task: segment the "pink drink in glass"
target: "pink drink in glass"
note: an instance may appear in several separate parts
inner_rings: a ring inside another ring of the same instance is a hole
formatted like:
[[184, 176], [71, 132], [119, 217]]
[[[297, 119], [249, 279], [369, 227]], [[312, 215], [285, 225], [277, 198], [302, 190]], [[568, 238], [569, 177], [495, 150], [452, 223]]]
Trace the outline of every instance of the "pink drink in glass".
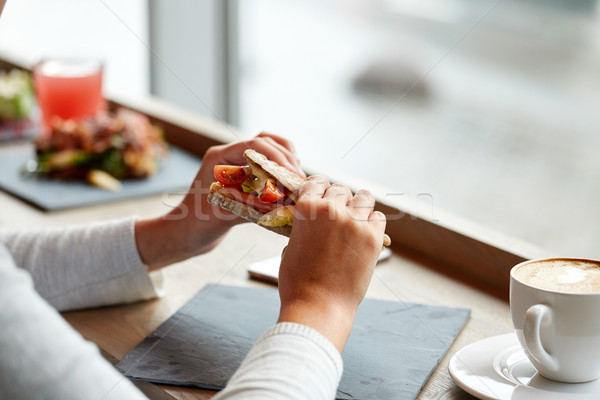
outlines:
[[58, 60], [52, 59], [43, 61], [35, 66], [33, 72], [37, 100], [42, 113], [44, 131], [49, 132], [53, 118], [59, 117], [64, 120], [71, 119], [79, 119], [94, 116], [106, 106], [102, 94], [102, 63], [92, 60]]

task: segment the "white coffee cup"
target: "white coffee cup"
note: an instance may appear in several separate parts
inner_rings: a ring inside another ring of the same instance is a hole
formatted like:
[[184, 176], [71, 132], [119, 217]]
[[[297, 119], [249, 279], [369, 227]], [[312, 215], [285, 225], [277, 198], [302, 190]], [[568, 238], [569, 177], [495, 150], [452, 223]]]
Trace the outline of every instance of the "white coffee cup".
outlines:
[[529, 359], [541, 375], [554, 381], [573, 383], [587, 382], [600, 378], [600, 261], [574, 258], [546, 258], [527, 261], [512, 267], [510, 285], [510, 306], [513, 323], [519, 341]]

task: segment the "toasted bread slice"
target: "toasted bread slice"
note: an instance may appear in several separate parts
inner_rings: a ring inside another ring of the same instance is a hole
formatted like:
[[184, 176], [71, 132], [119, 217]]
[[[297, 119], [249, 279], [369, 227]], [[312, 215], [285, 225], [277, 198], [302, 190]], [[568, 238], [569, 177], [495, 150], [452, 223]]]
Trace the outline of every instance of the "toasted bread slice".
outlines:
[[[240, 202], [234, 200], [219, 193], [211, 186], [211, 189], [208, 196], [208, 202], [213, 205], [220, 207], [222, 209], [229, 211], [242, 218], [250, 222], [255, 223], [264, 215], [264, 213]], [[290, 238], [292, 226], [268, 227], [259, 224], [261, 227], [285, 236]]]
[[289, 190], [288, 196], [293, 200], [296, 201], [298, 196], [298, 191], [305, 180], [293, 172], [271, 160], [262, 154], [259, 153], [252, 149], [248, 149], [244, 151], [244, 156], [253, 170], [257, 167], [275, 179]]

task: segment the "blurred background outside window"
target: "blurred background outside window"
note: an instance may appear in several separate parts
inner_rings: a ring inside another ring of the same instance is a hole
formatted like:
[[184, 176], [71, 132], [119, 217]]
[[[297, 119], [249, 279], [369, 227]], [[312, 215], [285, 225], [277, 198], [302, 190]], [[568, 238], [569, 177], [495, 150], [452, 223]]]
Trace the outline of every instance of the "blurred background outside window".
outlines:
[[302, 159], [315, 159], [327, 171], [339, 171], [385, 189], [391, 200], [443, 223], [446, 211], [496, 231], [526, 240], [561, 255], [600, 257], [600, 159], [600, 12], [595, 0], [456, 0], [441, 2], [426, 0], [284, 0], [280, 1], [106, 0], [9, 0], [0, 22], [0, 51], [31, 63], [46, 55], [94, 56], [105, 60], [106, 93], [125, 93], [129, 96], [157, 95], [181, 106], [238, 126], [244, 138], [264, 130], [285, 135], [295, 142]]

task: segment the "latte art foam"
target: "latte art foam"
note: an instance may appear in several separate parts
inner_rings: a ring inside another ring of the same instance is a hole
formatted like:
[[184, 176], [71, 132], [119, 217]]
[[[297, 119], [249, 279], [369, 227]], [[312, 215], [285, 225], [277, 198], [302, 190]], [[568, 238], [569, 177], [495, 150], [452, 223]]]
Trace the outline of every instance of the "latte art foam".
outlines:
[[523, 265], [515, 271], [514, 276], [520, 281], [527, 284], [542, 289], [570, 293], [600, 293], [600, 264], [591, 262], [572, 260], [550, 260], [548, 261], [541, 261]]

